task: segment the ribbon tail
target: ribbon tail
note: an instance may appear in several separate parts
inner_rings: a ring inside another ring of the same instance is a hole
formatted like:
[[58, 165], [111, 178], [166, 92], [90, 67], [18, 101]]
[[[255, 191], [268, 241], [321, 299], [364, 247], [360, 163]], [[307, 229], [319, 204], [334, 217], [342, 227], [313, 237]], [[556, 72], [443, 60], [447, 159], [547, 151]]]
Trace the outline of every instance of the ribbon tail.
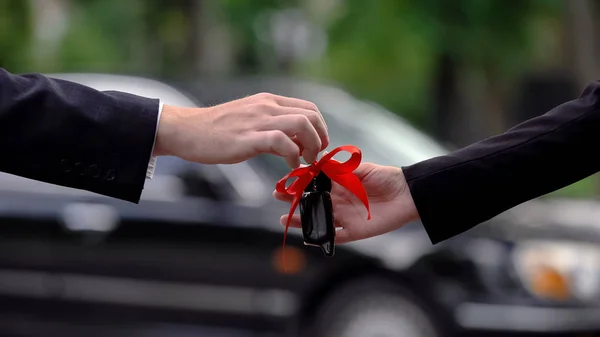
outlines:
[[369, 203], [368, 198], [366, 191], [359, 178], [351, 173], [350, 174], [336, 175], [332, 175], [330, 178], [354, 194], [363, 204], [366, 208], [368, 212], [368, 220], [371, 220], [371, 216]]
[[282, 263], [284, 271], [287, 272], [285, 260], [285, 249], [288, 230], [291, 223], [292, 217], [299, 203], [301, 198], [301, 194], [295, 194], [294, 197], [286, 223], [283, 240], [282, 249]]

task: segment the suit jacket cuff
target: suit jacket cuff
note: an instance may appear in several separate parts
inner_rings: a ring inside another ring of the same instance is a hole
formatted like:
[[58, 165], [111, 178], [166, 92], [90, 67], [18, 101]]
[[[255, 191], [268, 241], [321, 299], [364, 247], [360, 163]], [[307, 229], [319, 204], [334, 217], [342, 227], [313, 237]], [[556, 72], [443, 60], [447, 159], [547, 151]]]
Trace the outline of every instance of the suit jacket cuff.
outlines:
[[432, 176], [427, 179], [422, 179], [422, 172], [429, 169], [430, 160], [426, 160], [406, 167], [402, 167], [413, 201], [419, 214], [420, 220], [433, 245], [447, 239], [451, 236], [453, 231], [452, 224], [448, 224], [449, 228], [445, 228], [440, 225], [443, 221], [444, 213], [443, 209], [437, 209], [440, 204], [444, 204], [443, 196], [438, 197], [436, 194], [436, 186], [441, 189], [445, 181], [440, 181]]
[[[146, 179], [152, 179], [154, 175], [155, 167], [156, 169], [157, 157], [153, 155], [150, 159], [148, 167], [146, 173]], [[160, 101], [158, 111], [154, 141], [152, 148], [152, 152], [150, 153], [154, 153], [154, 149], [156, 144], [156, 139], [158, 131], [160, 120], [160, 119], [164, 104], [162, 101]]]

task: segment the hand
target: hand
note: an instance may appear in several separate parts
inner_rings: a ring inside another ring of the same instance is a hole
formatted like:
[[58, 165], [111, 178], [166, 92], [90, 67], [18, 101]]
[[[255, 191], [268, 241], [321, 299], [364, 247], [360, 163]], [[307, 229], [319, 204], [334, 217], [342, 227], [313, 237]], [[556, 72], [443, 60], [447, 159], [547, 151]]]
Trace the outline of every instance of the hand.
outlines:
[[[345, 243], [380, 235], [397, 229], [410, 222], [418, 219], [419, 217], [401, 168], [377, 165], [369, 163], [363, 163], [353, 172], [361, 181], [368, 195], [371, 212], [371, 220], [367, 220], [367, 210], [357, 197], [347, 190], [334, 182], [331, 194], [334, 212], [335, 226], [343, 229], [336, 231], [336, 243]], [[274, 197], [279, 200], [292, 203], [292, 196], [274, 191]], [[290, 227], [301, 228], [300, 216], [296, 213], [292, 219]], [[287, 213], [281, 217], [280, 221], [285, 227], [288, 217]]]
[[329, 141], [326, 124], [319, 110], [313, 103], [299, 99], [284, 97], [266, 93], [261, 93], [212, 107], [204, 108], [183, 108], [164, 105], [157, 136], [155, 155], [173, 155], [188, 161], [206, 164], [229, 164], [241, 162], [263, 153], [274, 154], [285, 158], [289, 166], [296, 169], [300, 164], [301, 154], [307, 163], [315, 161], [319, 152], [327, 146]]

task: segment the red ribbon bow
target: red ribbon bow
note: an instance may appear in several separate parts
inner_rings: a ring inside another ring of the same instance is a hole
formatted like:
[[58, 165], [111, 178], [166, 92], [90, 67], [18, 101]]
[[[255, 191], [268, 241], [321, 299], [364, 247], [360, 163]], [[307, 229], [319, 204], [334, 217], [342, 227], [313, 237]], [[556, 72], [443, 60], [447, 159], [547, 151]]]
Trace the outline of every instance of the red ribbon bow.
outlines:
[[[282, 252], [284, 253], [288, 229], [293, 215], [301, 199], [302, 194], [310, 182], [322, 171], [333, 181], [344, 187], [358, 197], [366, 207], [368, 212], [368, 219], [371, 219], [369, 204], [367, 194], [360, 180], [353, 172], [360, 164], [362, 157], [362, 153], [358, 147], [351, 145], [346, 145], [336, 148], [324, 156], [318, 161], [309, 166], [297, 168], [279, 180], [276, 186], [276, 191], [280, 193], [285, 193], [294, 197], [291, 206], [284, 233], [283, 246]], [[350, 152], [351, 156], [346, 162], [340, 162], [332, 159], [335, 155], [342, 151]], [[285, 187], [288, 179], [298, 177], [289, 187]], [[285, 254], [283, 253], [282, 263], [285, 267]]]

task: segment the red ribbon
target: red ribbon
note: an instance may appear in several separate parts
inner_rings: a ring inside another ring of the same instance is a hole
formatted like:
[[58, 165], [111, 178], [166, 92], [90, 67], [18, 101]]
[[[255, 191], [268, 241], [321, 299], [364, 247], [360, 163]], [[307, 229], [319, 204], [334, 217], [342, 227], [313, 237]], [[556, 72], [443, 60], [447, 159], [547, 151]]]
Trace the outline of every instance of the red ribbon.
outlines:
[[[279, 180], [276, 186], [276, 191], [280, 193], [285, 193], [294, 197], [291, 206], [284, 234], [282, 253], [282, 262], [285, 269], [285, 247], [288, 229], [293, 215], [301, 199], [302, 194], [312, 179], [322, 171], [333, 181], [344, 187], [357, 196], [367, 209], [368, 213], [368, 219], [371, 219], [369, 204], [367, 194], [359, 178], [353, 172], [360, 164], [362, 157], [362, 153], [358, 147], [351, 145], [345, 145], [336, 148], [324, 156], [318, 161], [309, 166], [297, 168]], [[340, 162], [332, 159], [335, 155], [342, 151], [350, 152], [351, 156], [346, 162]], [[288, 179], [298, 177], [289, 187], [285, 187]]]

